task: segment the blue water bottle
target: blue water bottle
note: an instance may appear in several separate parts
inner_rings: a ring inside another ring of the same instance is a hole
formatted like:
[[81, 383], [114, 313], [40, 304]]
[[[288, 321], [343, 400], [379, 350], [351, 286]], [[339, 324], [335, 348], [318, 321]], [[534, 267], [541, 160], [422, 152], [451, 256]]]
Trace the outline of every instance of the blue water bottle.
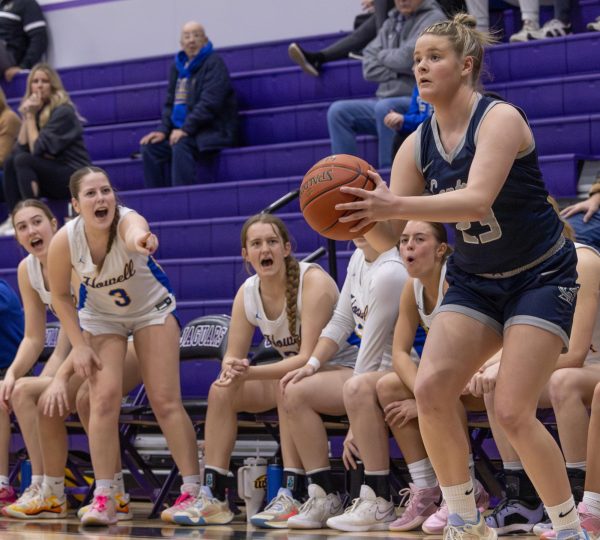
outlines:
[[279, 463], [275, 461], [267, 466], [267, 477], [266, 481], [267, 485], [267, 491], [266, 496], [267, 500], [267, 504], [273, 499], [275, 498], [281, 485], [283, 476], [283, 468]]
[[20, 470], [21, 481], [20, 484], [20, 495], [31, 485], [32, 475], [32, 469], [30, 460], [25, 460], [21, 463]]

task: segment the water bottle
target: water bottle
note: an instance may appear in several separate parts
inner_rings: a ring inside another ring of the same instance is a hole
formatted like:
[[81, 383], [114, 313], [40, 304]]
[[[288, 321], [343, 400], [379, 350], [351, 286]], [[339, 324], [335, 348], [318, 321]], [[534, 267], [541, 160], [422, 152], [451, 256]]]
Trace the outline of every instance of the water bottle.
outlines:
[[281, 486], [283, 475], [283, 468], [278, 462], [274, 462], [267, 466], [267, 504], [273, 499], [277, 496], [278, 491]]
[[30, 460], [25, 460], [21, 463], [20, 470], [21, 479], [20, 488], [20, 495], [31, 485], [32, 475], [32, 469]]

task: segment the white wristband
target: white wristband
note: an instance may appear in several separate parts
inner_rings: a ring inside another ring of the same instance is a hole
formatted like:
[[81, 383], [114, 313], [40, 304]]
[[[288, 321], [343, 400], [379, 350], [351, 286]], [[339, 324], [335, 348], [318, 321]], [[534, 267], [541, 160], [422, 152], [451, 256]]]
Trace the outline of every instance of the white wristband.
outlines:
[[321, 361], [320, 363], [319, 359], [314, 356], [311, 356], [307, 362], [307, 365], [309, 365], [313, 367], [315, 371], [318, 371], [321, 366]]

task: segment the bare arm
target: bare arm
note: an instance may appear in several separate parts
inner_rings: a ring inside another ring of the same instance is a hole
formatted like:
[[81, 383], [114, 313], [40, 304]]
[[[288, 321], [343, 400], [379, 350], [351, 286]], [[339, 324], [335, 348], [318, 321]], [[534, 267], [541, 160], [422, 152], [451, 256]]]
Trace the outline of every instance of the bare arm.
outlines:
[[119, 233], [123, 239], [128, 250], [132, 252], [137, 252], [146, 255], [151, 255], [158, 249], [158, 239], [150, 230], [149, 226], [145, 218], [135, 212], [129, 212], [119, 225]]
[[394, 333], [392, 353], [392, 363], [394, 370], [398, 376], [410, 391], [414, 393], [414, 387], [417, 371], [417, 367], [411, 357], [411, 351], [417, 329], [420, 321], [414, 294], [414, 281], [411, 277], [404, 286], [400, 299], [399, 315], [396, 323]]

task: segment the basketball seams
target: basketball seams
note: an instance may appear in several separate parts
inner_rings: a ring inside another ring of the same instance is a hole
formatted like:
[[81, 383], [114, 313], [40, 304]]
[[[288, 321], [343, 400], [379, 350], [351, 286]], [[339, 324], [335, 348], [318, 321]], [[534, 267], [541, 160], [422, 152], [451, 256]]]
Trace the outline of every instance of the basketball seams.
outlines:
[[[340, 217], [346, 217], [352, 211], [345, 211], [339, 216], [338, 216], [332, 224], [321, 229], [318, 233], [324, 233], [329, 231], [337, 225], [339, 221], [338, 221]], [[359, 189], [365, 189], [369, 182], [373, 183], [373, 189], [375, 189], [375, 184], [370, 177], [366, 176], [366, 180], [362, 187], [359, 187]], [[347, 202], [355, 202], [362, 199], [356, 195], [353, 200]]]
[[[355, 181], [362, 175], [366, 176], [361, 170], [355, 174], [355, 176], [342, 182], [337, 182], [332, 186], [327, 189], [322, 190], [315, 194], [309, 199], [303, 202], [301, 200], [301, 210], [304, 211], [310, 204], [312, 202], [317, 198], [325, 194], [337, 189], [350, 183]], [[352, 170], [351, 168], [346, 170]]]

